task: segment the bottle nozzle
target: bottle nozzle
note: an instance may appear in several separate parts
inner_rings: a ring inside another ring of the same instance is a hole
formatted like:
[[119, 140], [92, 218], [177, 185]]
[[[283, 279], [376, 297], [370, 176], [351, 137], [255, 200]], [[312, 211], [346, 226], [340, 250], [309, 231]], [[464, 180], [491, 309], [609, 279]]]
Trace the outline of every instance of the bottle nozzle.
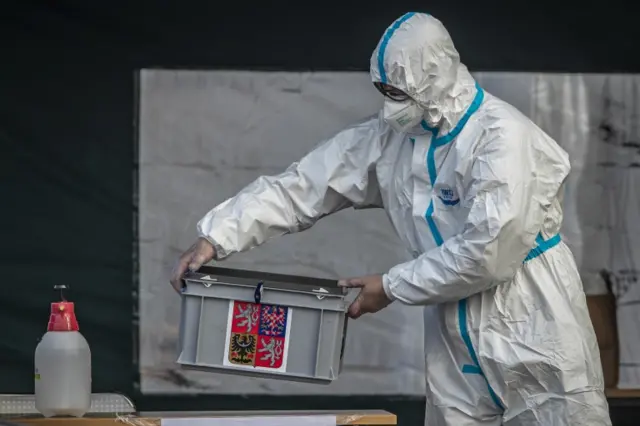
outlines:
[[66, 302], [66, 298], [64, 296], [64, 291], [69, 289], [67, 285], [55, 285], [53, 289], [60, 292], [60, 295], [61, 301]]

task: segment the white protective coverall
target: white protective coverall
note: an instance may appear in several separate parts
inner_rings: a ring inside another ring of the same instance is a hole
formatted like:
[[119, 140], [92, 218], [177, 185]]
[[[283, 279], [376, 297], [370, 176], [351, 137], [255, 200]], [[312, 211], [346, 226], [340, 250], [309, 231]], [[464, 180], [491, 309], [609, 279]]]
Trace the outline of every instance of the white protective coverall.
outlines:
[[372, 81], [389, 84], [409, 94], [424, 110], [424, 121], [407, 133], [396, 132], [385, 121], [382, 112], [336, 134], [278, 176], [262, 177], [208, 213], [198, 224], [199, 234], [215, 245], [218, 259], [258, 246], [273, 237], [306, 229], [325, 216], [345, 208], [383, 207], [400, 238], [415, 259], [395, 266], [383, 276], [384, 289], [390, 298], [410, 305], [426, 305], [424, 318], [427, 392], [426, 425], [610, 425], [598, 347], [577, 268], [570, 250], [560, 240], [562, 186], [570, 170], [568, 156], [552, 139], [515, 108], [480, 89], [460, 59], [447, 31], [439, 21], [427, 14], [408, 13], [389, 26], [371, 57]]

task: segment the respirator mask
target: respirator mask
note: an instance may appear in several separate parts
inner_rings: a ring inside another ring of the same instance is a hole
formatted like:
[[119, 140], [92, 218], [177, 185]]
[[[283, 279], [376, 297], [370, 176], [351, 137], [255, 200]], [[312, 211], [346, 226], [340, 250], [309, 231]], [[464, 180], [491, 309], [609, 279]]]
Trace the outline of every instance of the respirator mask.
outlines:
[[419, 124], [424, 119], [424, 109], [417, 104], [408, 94], [390, 85], [378, 82], [374, 82], [374, 86], [385, 96], [383, 111], [383, 119], [395, 130], [402, 133], [406, 133], [411, 129]]
[[383, 119], [395, 130], [402, 133], [406, 133], [411, 129], [419, 124], [423, 119], [424, 111], [416, 102], [411, 99], [401, 102], [394, 101], [389, 99], [385, 99], [383, 110]]

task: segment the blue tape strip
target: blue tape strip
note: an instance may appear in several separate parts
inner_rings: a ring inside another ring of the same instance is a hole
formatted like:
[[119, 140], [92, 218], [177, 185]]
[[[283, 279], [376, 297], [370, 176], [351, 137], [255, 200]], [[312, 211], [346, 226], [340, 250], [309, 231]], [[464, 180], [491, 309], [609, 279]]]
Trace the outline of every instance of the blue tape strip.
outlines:
[[471, 358], [474, 366], [479, 367], [479, 362], [474, 349], [468, 332], [467, 319], [467, 299], [459, 300], [458, 309], [458, 314], [459, 326], [463, 340]]
[[462, 372], [465, 374], [472, 374], [483, 375], [483, 373], [481, 369], [477, 366], [469, 364], [465, 364], [464, 366], [463, 364]]
[[433, 201], [431, 201], [427, 210], [425, 217], [430, 230], [432, 234], [434, 240], [438, 246], [442, 245], [444, 241], [442, 237], [432, 216], [433, 214]]
[[424, 129], [433, 133], [434, 138], [437, 137], [438, 132], [438, 128], [429, 126], [424, 119], [423, 121], [422, 119], [421, 123], [420, 123], [423, 128]]
[[437, 177], [437, 172], [435, 162], [435, 152], [437, 147], [435, 141], [433, 141], [429, 147], [427, 154], [427, 168], [431, 185], [433, 186]]
[[457, 124], [448, 134], [438, 138], [438, 129], [428, 126], [424, 120], [420, 123], [425, 130], [432, 132], [433, 136], [427, 155], [427, 167], [431, 184], [434, 185], [437, 175], [435, 163], [435, 150], [440, 147], [447, 144], [457, 137], [467, 123], [471, 116], [478, 110], [484, 99], [484, 90], [476, 83], [477, 92], [470, 106]]
[[[437, 148], [446, 144], [453, 140], [461, 131], [468, 121], [472, 114], [476, 112], [480, 106], [484, 98], [484, 92], [480, 86], [476, 83], [477, 92], [471, 104], [461, 119], [451, 132], [442, 137], [437, 137], [438, 129], [428, 126], [424, 119], [421, 123], [422, 127], [433, 134], [432, 140], [427, 153], [427, 168], [431, 185], [434, 186], [437, 177], [437, 173], [435, 161], [435, 152]], [[439, 247], [443, 243], [443, 239], [437, 228], [436, 224], [433, 218], [433, 200], [429, 205], [425, 214], [425, 218], [435, 241]]]
[[458, 317], [460, 332], [461, 336], [474, 365], [463, 365], [462, 372], [466, 374], [480, 374], [485, 380], [490, 396], [495, 404], [502, 410], [504, 411], [504, 407], [490, 385], [479, 364], [477, 356], [472, 344], [468, 330], [467, 323], [467, 300], [465, 299], [458, 302]]
[[391, 38], [395, 32], [400, 26], [414, 15], [415, 15], [415, 12], [409, 12], [404, 15], [397, 20], [388, 28], [383, 37], [378, 53], [378, 65], [380, 76], [381, 82], [387, 84], [387, 77], [386, 72], [384, 66], [384, 58], [386, 49], [389, 42]]
[[557, 234], [551, 238], [545, 241], [540, 233], [536, 238], [537, 247], [535, 247], [529, 252], [524, 261], [525, 262], [529, 261], [541, 255], [561, 242], [561, 238], [560, 234]]

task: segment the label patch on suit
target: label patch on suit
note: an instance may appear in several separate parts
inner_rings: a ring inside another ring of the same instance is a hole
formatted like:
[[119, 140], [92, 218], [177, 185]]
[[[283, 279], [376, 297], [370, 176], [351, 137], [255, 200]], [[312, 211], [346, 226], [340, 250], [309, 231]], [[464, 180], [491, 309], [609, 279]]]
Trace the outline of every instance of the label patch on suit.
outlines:
[[222, 365], [255, 370], [274, 371], [285, 371], [286, 367], [292, 314], [292, 308], [277, 305], [259, 304], [247, 302], [230, 301], [225, 346], [225, 358]]
[[445, 205], [449, 206], [453, 206], [457, 205], [460, 201], [460, 199], [456, 193], [453, 188], [447, 187], [442, 187], [437, 190], [438, 197]]

